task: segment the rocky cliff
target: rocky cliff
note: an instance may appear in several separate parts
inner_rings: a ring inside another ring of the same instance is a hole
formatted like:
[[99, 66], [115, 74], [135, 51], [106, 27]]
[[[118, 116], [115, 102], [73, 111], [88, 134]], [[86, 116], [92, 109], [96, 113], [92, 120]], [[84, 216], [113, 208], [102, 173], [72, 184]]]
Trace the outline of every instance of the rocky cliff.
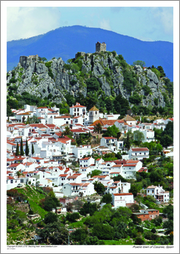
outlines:
[[[47, 62], [46, 59], [42, 59], [38, 56], [21, 56], [17, 67], [7, 73], [7, 82], [8, 90], [14, 87], [14, 92], [21, 95], [23, 92], [27, 92], [33, 96], [44, 98], [47, 98], [57, 104], [67, 100], [65, 97], [67, 93], [76, 97], [81, 93], [85, 98], [89, 92], [99, 91], [99, 96], [100, 98], [102, 93], [104, 96], [114, 98], [120, 94], [129, 101], [131, 107], [137, 104], [144, 106], [152, 106], [165, 107], [167, 103], [171, 102], [164, 79], [158, 77], [154, 71], [150, 68], [145, 69], [138, 65], [132, 66], [128, 65], [121, 55], [117, 55], [116, 51], [110, 52], [107, 51], [98, 53], [88, 54], [80, 52], [76, 54], [75, 58], [71, 59], [66, 63], [60, 58], [54, 58], [50, 61]], [[98, 86], [93, 88], [93, 79], [98, 82]]]

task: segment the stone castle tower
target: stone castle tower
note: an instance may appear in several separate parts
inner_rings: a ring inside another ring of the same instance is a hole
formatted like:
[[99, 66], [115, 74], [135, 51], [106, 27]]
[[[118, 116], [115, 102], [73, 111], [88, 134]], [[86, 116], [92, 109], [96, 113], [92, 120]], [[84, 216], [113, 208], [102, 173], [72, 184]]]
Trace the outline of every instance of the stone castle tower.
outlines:
[[106, 45], [104, 41], [103, 43], [97, 42], [96, 45], [96, 52], [101, 52], [106, 51]]

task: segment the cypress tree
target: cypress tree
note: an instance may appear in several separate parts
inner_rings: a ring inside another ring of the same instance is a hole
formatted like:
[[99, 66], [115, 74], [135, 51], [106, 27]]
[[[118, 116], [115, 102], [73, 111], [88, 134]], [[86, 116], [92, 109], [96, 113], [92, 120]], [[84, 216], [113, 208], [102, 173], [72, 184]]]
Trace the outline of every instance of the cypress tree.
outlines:
[[32, 156], [34, 153], [34, 145], [32, 143]]
[[20, 151], [20, 155], [23, 156], [24, 155], [23, 146], [23, 141], [21, 136], [21, 142]]
[[17, 142], [16, 150], [16, 154], [14, 155], [19, 156], [19, 146]]
[[29, 154], [29, 148], [27, 138], [26, 140], [26, 144], [25, 153], [27, 157]]

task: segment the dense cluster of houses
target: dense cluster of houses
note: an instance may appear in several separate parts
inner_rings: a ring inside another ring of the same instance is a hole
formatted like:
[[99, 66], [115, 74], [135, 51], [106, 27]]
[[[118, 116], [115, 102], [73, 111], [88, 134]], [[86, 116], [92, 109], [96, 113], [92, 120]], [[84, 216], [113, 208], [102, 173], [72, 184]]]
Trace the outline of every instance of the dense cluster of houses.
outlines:
[[[96, 160], [92, 157], [93, 152], [101, 155], [110, 152], [116, 153], [125, 149], [123, 141], [113, 137], [102, 137], [100, 141], [100, 146], [91, 148], [91, 145], [81, 145], [78, 147], [73, 143], [74, 139], [80, 134], [93, 134], [95, 125], [100, 123], [104, 132], [110, 126], [115, 125], [123, 134], [130, 130], [133, 132], [137, 130], [141, 131], [144, 135], [144, 142], [155, 141], [153, 127], [164, 129], [168, 121], [173, 121], [173, 119], [164, 120], [160, 119], [156, 120], [152, 123], [138, 123], [135, 119], [128, 115], [122, 119], [118, 120], [119, 115], [104, 115], [100, 113], [98, 109], [94, 107], [87, 112], [86, 107], [77, 103], [70, 108], [70, 115], [60, 115], [58, 108], [54, 107], [50, 108], [25, 105], [24, 109], [17, 110], [13, 110], [14, 116], [9, 118], [7, 124], [7, 180], [6, 182], [7, 190], [27, 184], [52, 187], [57, 197], [61, 198], [64, 196], [87, 196], [95, 193], [93, 182], [101, 182], [105, 187], [106, 193], [112, 194], [114, 207], [125, 206], [134, 203], [134, 198], [132, 193], [128, 193], [131, 187], [129, 182], [113, 181], [112, 177], [120, 175], [127, 179], [135, 179], [135, 173], [143, 171], [147, 172], [147, 168], [143, 168], [142, 158], [149, 158], [149, 152], [148, 148], [141, 148], [133, 147], [123, 155], [122, 160], [105, 161], [101, 158]], [[169, 202], [169, 193], [165, 192], [162, 187], [154, 186], [147, 187], [147, 195], [151, 195], [161, 202]], [[18, 143], [19, 147], [22, 139], [24, 154], [27, 143], [29, 148], [29, 156], [15, 156]], [[73, 134], [73, 139], [61, 134], [65, 131], [67, 125]], [[91, 177], [92, 170], [101, 170], [101, 175]], [[39, 119], [40, 123], [28, 123], [33, 116]], [[72, 163], [79, 164], [78, 170], [73, 170]]]

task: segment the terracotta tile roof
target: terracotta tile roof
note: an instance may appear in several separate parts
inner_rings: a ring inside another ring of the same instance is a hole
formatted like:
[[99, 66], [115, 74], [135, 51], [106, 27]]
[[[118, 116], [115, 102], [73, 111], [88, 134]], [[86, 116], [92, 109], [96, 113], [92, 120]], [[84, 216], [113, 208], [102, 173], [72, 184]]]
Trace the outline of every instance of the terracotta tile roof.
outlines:
[[119, 123], [124, 123], [124, 120], [115, 120]]
[[88, 160], [92, 158], [90, 157], [86, 157], [81, 159], [79, 160]]
[[95, 107], [97, 106], [94, 106], [88, 111], [98, 111], [100, 110]]
[[65, 177], [69, 174], [62, 174], [58, 175], [61, 177]]
[[151, 189], [153, 189], [157, 187], [158, 186], [150, 185], [152, 186], [148, 186], [147, 189], [153, 188]]
[[75, 179], [79, 176], [77, 175], [73, 175], [71, 176], [70, 176], [66, 179]]
[[16, 146], [18, 144], [14, 143], [13, 143], [9, 141], [7, 141], [7, 144], [9, 144], [13, 146]]
[[120, 196], [133, 195], [132, 193], [113, 193], [114, 196]]
[[14, 179], [15, 178], [11, 176], [7, 176], [7, 179], [12, 180], [10, 179]]
[[59, 138], [58, 137], [58, 142], [65, 144], [68, 144], [66, 143], [72, 139]]
[[93, 178], [105, 178], [109, 175], [99, 175], [97, 176], [93, 176]]
[[85, 106], [81, 105], [79, 104], [81, 103], [76, 103], [76, 105], [69, 107], [72, 108], [79, 108], [82, 107], [80, 108], [84, 107], [85, 109]]
[[138, 170], [138, 172], [147, 172], [148, 171], [147, 167], [146, 169], [141, 168], [143, 169]]
[[129, 121], [135, 121], [137, 120], [131, 117], [132, 116], [127, 115], [127, 116], [122, 119], [122, 120]]
[[126, 163], [130, 163], [128, 164], [134, 163], [132, 164], [137, 163], [140, 161], [138, 160], [126, 160]]
[[9, 164], [8, 168], [16, 167], [20, 165], [21, 165], [23, 164], [15, 163], [10, 165]]
[[80, 186], [80, 183], [69, 183], [70, 185], [75, 186]]
[[116, 139], [118, 138], [112, 137], [102, 137], [105, 139]]
[[63, 119], [66, 118], [70, 118], [72, 116], [68, 115], [63, 115], [65, 116], [55, 116], [54, 118], [58, 119], [57, 118]]
[[123, 165], [123, 167], [135, 167], [137, 165], [135, 164], [127, 164]]
[[78, 129], [71, 129], [71, 132], [76, 133], [80, 132], [81, 134], [81, 132], [85, 133], [90, 131], [80, 128]]
[[141, 147], [143, 148], [132, 148], [132, 151], [149, 151], [149, 149], [147, 148]]
[[47, 127], [43, 124], [29, 124], [30, 127], [36, 127], [41, 128], [45, 128]]

